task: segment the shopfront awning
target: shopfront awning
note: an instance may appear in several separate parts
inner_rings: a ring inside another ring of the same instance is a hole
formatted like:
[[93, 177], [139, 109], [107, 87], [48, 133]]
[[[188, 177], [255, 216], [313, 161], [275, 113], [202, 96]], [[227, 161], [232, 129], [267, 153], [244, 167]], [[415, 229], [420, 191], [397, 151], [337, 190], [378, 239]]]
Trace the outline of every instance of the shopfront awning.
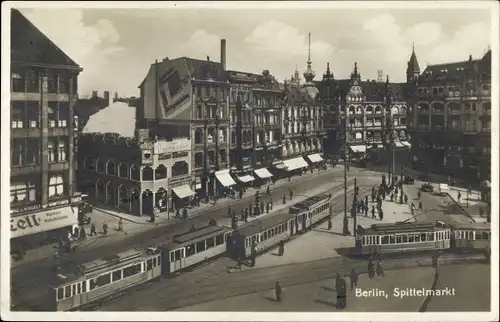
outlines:
[[243, 182], [241, 183], [246, 183], [254, 181], [256, 179], [253, 176], [249, 175], [245, 175], [243, 176], [239, 176], [237, 177], [238, 181]]
[[215, 172], [215, 176], [224, 187], [229, 187], [235, 185], [236, 183], [231, 176], [229, 172], [229, 169], [225, 169], [227, 170], [223, 170]]
[[351, 145], [350, 148], [354, 153], [366, 153], [366, 146], [364, 145]]
[[288, 171], [292, 171], [297, 169], [302, 168], [308, 167], [308, 165], [306, 161], [305, 161], [303, 157], [298, 157], [291, 159], [282, 161], [287, 168], [286, 170]]
[[314, 163], [321, 162], [323, 161], [323, 158], [319, 155], [321, 154], [316, 153], [314, 154], [312, 154], [307, 156], [310, 161]]
[[396, 143], [395, 141], [395, 145], [397, 148], [401, 148], [405, 147], [405, 145], [398, 141]]
[[266, 168], [260, 168], [262, 169], [258, 169], [254, 170], [254, 172], [259, 178], [264, 179], [269, 178], [273, 176]]
[[411, 144], [410, 143], [406, 141], [402, 141], [401, 143], [405, 146], [407, 147], [411, 147]]
[[180, 185], [182, 186], [174, 187], [172, 188], [173, 192], [180, 198], [185, 198], [191, 196], [195, 194], [188, 185]]

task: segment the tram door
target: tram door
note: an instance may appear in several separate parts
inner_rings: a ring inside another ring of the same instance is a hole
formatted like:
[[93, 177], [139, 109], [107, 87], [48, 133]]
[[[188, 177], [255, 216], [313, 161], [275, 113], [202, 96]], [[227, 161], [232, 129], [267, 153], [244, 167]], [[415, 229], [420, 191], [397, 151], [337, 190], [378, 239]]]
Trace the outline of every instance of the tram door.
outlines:
[[294, 223], [295, 219], [293, 219], [289, 221], [290, 236], [293, 236], [294, 234]]
[[170, 252], [170, 257], [171, 261], [170, 264], [171, 272], [174, 272], [179, 270], [183, 268], [184, 264], [185, 253], [185, 249], [181, 248]]
[[150, 258], [144, 263], [145, 265], [147, 274], [147, 278], [148, 280], [152, 279], [154, 275], [153, 272], [153, 260], [154, 259]]
[[307, 222], [307, 215], [308, 213], [306, 212], [301, 215], [299, 216], [301, 216], [302, 224], [302, 231], [306, 232]]

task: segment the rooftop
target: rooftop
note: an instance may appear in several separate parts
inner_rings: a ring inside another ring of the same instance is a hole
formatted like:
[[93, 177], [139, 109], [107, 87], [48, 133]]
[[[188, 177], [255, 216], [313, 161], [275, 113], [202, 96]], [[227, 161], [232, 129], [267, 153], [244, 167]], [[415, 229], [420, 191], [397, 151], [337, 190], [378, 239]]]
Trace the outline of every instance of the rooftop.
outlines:
[[135, 107], [131, 107], [126, 103], [118, 102], [114, 102], [107, 107], [90, 116], [89, 120], [83, 130], [83, 133], [108, 133], [113, 132], [119, 134], [120, 136], [133, 138], [135, 135], [135, 124], [136, 114]]

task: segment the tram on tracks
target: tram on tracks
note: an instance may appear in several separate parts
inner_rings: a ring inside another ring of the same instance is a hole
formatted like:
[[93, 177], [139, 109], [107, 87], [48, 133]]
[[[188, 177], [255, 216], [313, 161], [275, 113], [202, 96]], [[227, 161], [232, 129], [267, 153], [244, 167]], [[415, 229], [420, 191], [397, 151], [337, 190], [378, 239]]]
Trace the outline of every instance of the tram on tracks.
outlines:
[[486, 251], [490, 246], [491, 238], [490, 223], [459, 223], [447, 224], [441, 221], [435, 222], [409, 222], [387, 223], [374, 224], [368, 227], [358, 226], [357, 234], [353, 251], [354, 255], [372, 255], [396, 253], [416, 251], [434, 251], [438, 250], [463, 251]]
[[168, 275], [176, 273], [184, 269], [189, 268], [206, 261], [214, 258], [226, 252], [226, 245], [232, 229], [224, 226], [210, 225], [197, 229], [193, 229], [192, 231], [174, 236], [173, 241], [168, 244], [160, 246], [163, 256], [163, 274]]
[[49, 287], [49, 309], [57, 311], [69, 311], [99, 307], [103, 302], [121, 294], [125, 290], [133, 286], [141, 284], [161, 276], [161, 254], [157, 249], [149, 248], [143, 251], [131, 250], [117, 254], [111, 257], [90, 261], [79, 265], [71, 264], [62, 269], [55, 276]]
[[253, 252], [260, 253], [273, 247], [299, 233], [307, 231], [330, 215], [330, 207], [331, 195], [321, 195], [310, 197], [303, 201], [295, 204], [290, 208], [288, 213], [283, 213], [254, 220], [239, 227], [232, 233], [231, 241], [228, 245], [228, 250], [233, 257], [246, 258], [250, 256]]

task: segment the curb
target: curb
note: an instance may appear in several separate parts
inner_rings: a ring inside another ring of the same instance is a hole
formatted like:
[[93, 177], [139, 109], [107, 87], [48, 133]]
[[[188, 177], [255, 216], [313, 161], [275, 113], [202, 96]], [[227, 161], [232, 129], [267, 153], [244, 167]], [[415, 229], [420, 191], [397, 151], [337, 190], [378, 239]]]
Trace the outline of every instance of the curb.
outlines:
[[[168, 225], [177, 222], [174, 218], [164, 223], [156, 223], [142, 222], [123, 217], [103, 209], [98, 206], [94, 206], [94, 209], [96, 209], [111, 216], [118, 218], [122, 218], [125, 222], [126, 221], [137, 224], [146, 225], [156, 225], [154, 226], [163, 225]], [[195, 218], [200, 214], [204, 212], [222, 209], [235, 203], [246, 199], [253, 198], [253, 196], [247, 196], [240, 199], [234, 199], [226, 203], [222, 203], [217, 205], [211, 208], [198, 210], [190, 214], [190, 218]], [[335, 167], [327, 170], [323, 170], [312, 175], [299, 179], [289, 182], [292, 183], [301, 182], [320, 175], [326, 172], [332, 172], [339, 169], [339, 167]], [[287, 185], [283, 184], [284, 185], [271, 186], [270, 191], [274, 191]], [[148, 216], [141, 216], [137, 218], [144, 218]]]

